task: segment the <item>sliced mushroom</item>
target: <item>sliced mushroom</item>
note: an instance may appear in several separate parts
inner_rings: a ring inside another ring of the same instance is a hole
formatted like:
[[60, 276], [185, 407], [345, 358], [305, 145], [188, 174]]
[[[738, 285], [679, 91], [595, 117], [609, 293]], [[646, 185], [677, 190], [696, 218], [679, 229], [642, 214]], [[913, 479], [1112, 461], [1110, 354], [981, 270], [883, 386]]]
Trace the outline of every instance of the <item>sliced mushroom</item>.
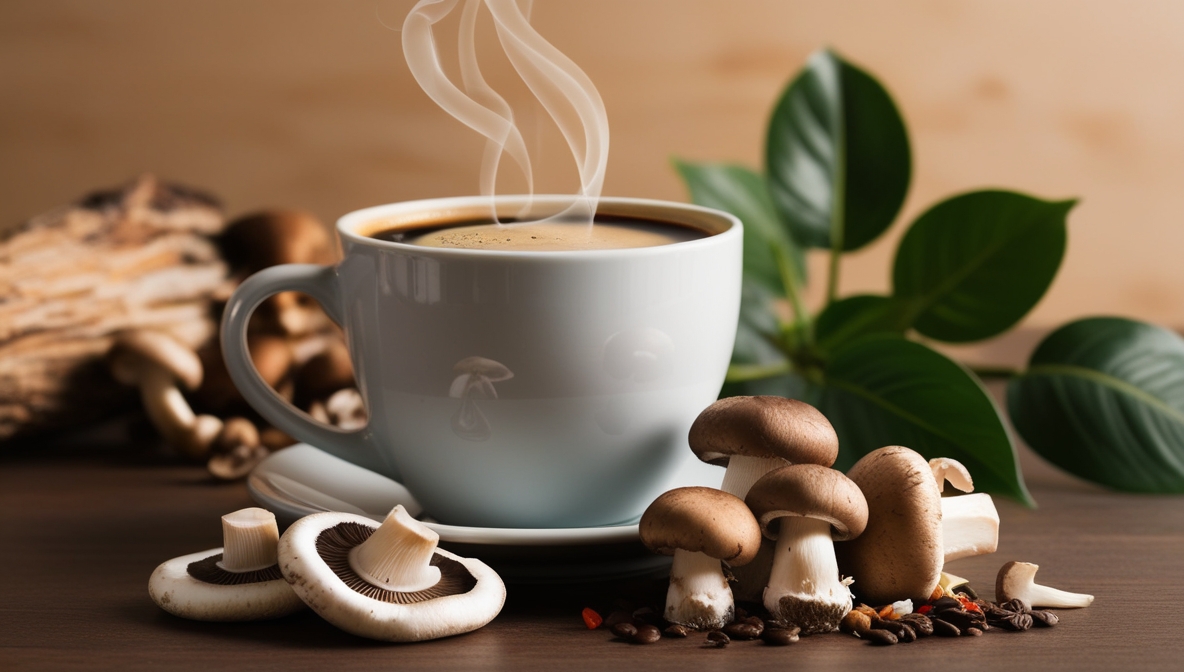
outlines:
[[247, 508], [222, 517], [224, 548], [217, 548], [172, 559], [158, 566], [149, 579], [149, 595], [165, 611], [184, 618], [207, 621], [241, 621], [277, 618], [304, 609], [304, 604], [284, 579], [276, 562], [278, 531], [274, 515], [263, 509]]
[[830, 467], [838, 455], [838, 439], [833, 427], [823, 414], [812, 406], [803, 402], [776, 396], [740, 396], [722, 399], [712, 404], [699, 415], [690, 429], [689, 445], [701, 461], [727, 467], [721, 489], [743, 499], [753, 483], [766, 473], [787, 464], [809, 463]]
[[1012, 561], [1002, 566], [996, 579], [996, 600], [1002, 602], [1017, 599], [1021, 600], [1030, 607], [1073, 608], [1087, 607], [1095, 600], [1093, 595], [1073, 593], [1035, 583], [1035, 576], [1040, 566], [1031, 563]]
[[763, 596], [764, 606], [774, 618], [799, 626], [803, 635], [836, 631], [842, 619], [853, 608], [849, 582], [840, 576], [833, 542], [859, 537], [868, 523], [868, 505], [858, 486], [839, 471], [813, 464], [800, 464], [781, 467], [763, 476], [750, 489], [746, 502], [759, 521], [763, 534], [777, 542], [772, 567]]
[[[942, 526], [943, 564], [957, 559], [996, 552], [998, 541], [999, 518], [991, 497], [984, 493], [976, 493], [941, 498]], [[968, 469], [958, 461], [950, 458], [934, 458], [928, 462], [937, 484], [939, 493], [944, 492], [944, 486], [947, 481], [962, 493], [972, 493], [974, 489], [973, 479]]]
[[484, 626], [500, 612], [505, 600], [505, 586], [497, 574], [480, 560], [463, 558], [437, 548], [438, 535], [410, 516], [402, 506], [396, 506], [378, 528], [369, 518], [345, 513], [318, 513], [298, 520], [281, 538], [278, 551], [282, 571], [299, 597], [327, 621], [352, 634], [385, 641], [420, 641], [464, 633]]
[[643, 514], [639, 524], [639, 532], [642, 542], [655, 552], [674, 556], [664, 616], [667, 621], [699, 629], [719, 629], [732, 620], [734, 613], [733, 595], [722, 570], [721, 561], [737, 566], [746, 564], [754, 558], [760, 545], [761, 534], [756, 519], [741, 499], [719, 490], [703, 487], [685, 487], [668, 491], [657, 498]]

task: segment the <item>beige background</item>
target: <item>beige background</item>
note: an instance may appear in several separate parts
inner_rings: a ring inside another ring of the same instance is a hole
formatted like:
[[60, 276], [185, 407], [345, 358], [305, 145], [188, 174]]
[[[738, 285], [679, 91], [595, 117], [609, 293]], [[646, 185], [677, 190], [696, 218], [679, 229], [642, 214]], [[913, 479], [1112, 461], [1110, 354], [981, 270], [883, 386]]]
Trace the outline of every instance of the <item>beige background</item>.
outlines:
[[[813, 49], [829, 44], [877, 74], [895, 95], [913, 135], [915, 173], [906, 218], [947, 193], [982, 186], [1006, 186], [1049, 197], [1082, 197], [1071, 217], [1069, 253], [1057, 282], [1027, 323], [1039, 329], [1084, 314], [1119, 313], [1184, 327], [1184, 226], [1184, 37], [1184, 2], [1173, 0], [788, 1], [784, 0], [536, 0], [534, 25], [590, 74], [608, 105], [612, 138], [606, 194], [685, 199], [668, 164], [669, 156], [759, 164], [765, 119], [777, 94]], [[412, 0], [291, 1], [283, 0], [5, 1], [0, 8], [0, 227], [6, 227], [95, 187], [113, 185], [145, 170], [209, 189], [224, 199], [231, 214], [272, 205], [307, 208], [328, 220], [357, 207], [398, 200], [475, 192], [482, 140], [440, 111], [418, 90], [403, 61], [397, 29]], [[570, 189], [571, 170], [555, 135], [526, 111], [527, 135], [538, 154], [539, 192]], [[898, 230], [846, 264], [842, 291], [885, 290]], [[484, 33], [487, 77], [517, 105], [526, 98]]]

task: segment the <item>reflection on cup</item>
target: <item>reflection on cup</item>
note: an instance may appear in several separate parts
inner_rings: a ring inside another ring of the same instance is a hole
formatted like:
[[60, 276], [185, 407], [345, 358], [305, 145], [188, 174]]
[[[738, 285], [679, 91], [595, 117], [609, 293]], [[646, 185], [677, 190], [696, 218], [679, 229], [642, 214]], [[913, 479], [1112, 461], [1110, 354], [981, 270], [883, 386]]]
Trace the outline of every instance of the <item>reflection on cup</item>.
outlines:
[[672, 339], [663, 331], [650, 327], [640, 327], [615, 333], [607, 341], [604, 348], [604, 369], [613, 378], [633, 381], [641, 383], [659, 381], [670, 374], [673, 357], [674, 345]]
[[459, 361], [453, 366], [452, 373], [457, 374], [450, 386], [449, 397], [461, 400], [462, 404], [452, 418], [452, 430], [462, 438], [474, 441], [485, 441], [491, 436], [492, 430], [486, 418], [477, 404], [477, 399], [497, 399], [497, 392], [492, 383], [512, 378], [513, 374], [508, 367], [494, 360], [477, 356], [470, 356]]

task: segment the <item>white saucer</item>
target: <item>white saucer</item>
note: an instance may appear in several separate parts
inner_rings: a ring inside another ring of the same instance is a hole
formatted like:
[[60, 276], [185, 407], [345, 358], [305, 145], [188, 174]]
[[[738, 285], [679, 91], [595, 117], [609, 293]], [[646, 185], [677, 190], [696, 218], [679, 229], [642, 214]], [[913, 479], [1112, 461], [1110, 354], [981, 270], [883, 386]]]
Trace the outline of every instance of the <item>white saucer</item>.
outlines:
[[[671, 559], [653, 555], [639, 543], [636, 521], [625, 524], [582, 528], [485, 528], [449, 525], [435, 522], [425, 523], [440, 535], [441, 546], [463, 555], [475, 556], [492, 565], [507, 581], [537, 583], [579, 580], [588, 581], [641, 575], [665, 569]], [[298, 444], [269, 456], [253, 470], [246, 484], [254, 501], [275, 513], [281, 524], [286, 526], [300, 517], [323, 511], [351, 512], [381, 521], [392, 508], [400, 503], [415, 516], [423, 511], [407, 488], [391, 479], [338, 458], [307, 444]], [[669, 487], [696, 485], [719, 487], [724, 470], [689, 459], [682, 470], [675, 474]]]

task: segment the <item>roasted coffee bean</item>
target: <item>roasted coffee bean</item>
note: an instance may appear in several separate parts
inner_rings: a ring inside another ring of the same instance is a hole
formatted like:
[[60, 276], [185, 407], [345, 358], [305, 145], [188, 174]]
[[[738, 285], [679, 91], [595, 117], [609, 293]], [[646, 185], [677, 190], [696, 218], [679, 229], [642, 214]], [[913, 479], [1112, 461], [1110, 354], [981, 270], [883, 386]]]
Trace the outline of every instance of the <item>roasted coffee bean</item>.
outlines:
[[798, 642], [800, 638], [799, 634], [800, 629], [796, 627], [792, 629], [780, 628], [765, 629], [760, 638], [767, 644], [777, 646], [786, 646]]
[[917, 633], [914, 623], [902, 618], [895, 622], [897, 622], [908, 631], [906, 639], [910, 642], [915, 641], [919, 636]]
[[763, 632], [766, 626], [764, 620], [757, 616], [751, 616], [751, 615], [741, 619], [737, 617], [736, 622], [746, 623], [758, 628]]
[[748, 611], [741, 607], [737, 606], [734, 609], [734, 621], [742, 621], [749, 616]]
[[1032, 627], [1034, 619], [1030, 614], [1024, 613], [1015, 613], [1001, 620], [1000, 626], [1013, 631], [1026, 631]]
[[730, 638], [723, 632], [719, 630], [715, 630], [708, 633], [706, 637], [706, 645], [715, 648], [725, 648], [730, 642]]
[[944, 596], [933, 602], [932, 607], [932, 613], [938, 613], [953, 609], [962, 609], [961, 602], [955, 598], [947, 596]]
[[962, 630], [976, 625], [981, 619], [976, 618], [969, 612], [959, 609], [957, 610], [948, 610], [941, 612], [940, 617], [944, 621], [948, 622]]
[[898, 621], [893, 621], [881, 619], [873, 619], [871, 623], [871, 629], [886, 630], [890, 632], [901, 642], [910, 642], [915, 640], [915, 635], [910, 628]]
[[899, 640], [893, 633], [883, 629], [872, 629], [860, 634], [860, 637], [868, 641], [874, 645], [892, 645], [897, 644]]
[[933, 618], [931, 620], [934, 627], [934, 634], [938, 636], [949, 637], [957, 637], [961, 635], [961, 632], [959, 628], [952, 624], [939, 618]]
[[663, 631], [665, 636], [675, 638], [686, 638], [692, 630], [681, 624], [672, 624]]
[[932, 635], [934, 632], [932, 621], [926, 616], [922, 614], [911, 614], [905, 616], [900, 620], [913, 629], [918, 637], [924, 637]]
[[636, 636], [638, 629], [632, 623], [626, 622], [619, 622], [612, 626], [610, 629], [613, 635], [621, 639], [632, 641], [632, 639]]
[[740, 640], [752, 640], [760, 637], [762, 630], [748, 623], [734, 623], [726, 626], [722, 629], [723, 633], [733, 639]]
[[1031, 611], [1031, 606], [1019, 598], [1015, 598], [999, 605], [1003, 609], [1015, 613], [1027, 613]]
[[632, 611], [621, 610], [617, 610], [610, 613], [605, 619], [603, 625], [610, 629], [614, 626], [620, 623], [632, 623]]
[[962, 632], [963, 636], [981, 636], [983, 633], [983, 631], [977, 627], [969, 627]]
[[1043, 627], [1052, 627], [1058, 624], [1060, 620], [1058, 615], [1050, 611], [1044, 610], [1031, 610], [1030, 615], [1035, 625]]
[[656, 627], [649, 624], [643, 624], [636, 627], [636, 632], [633, 637], [633, 641], [639, 644], [652, 644], [658, 642], [661, 638], [662, 632]]

